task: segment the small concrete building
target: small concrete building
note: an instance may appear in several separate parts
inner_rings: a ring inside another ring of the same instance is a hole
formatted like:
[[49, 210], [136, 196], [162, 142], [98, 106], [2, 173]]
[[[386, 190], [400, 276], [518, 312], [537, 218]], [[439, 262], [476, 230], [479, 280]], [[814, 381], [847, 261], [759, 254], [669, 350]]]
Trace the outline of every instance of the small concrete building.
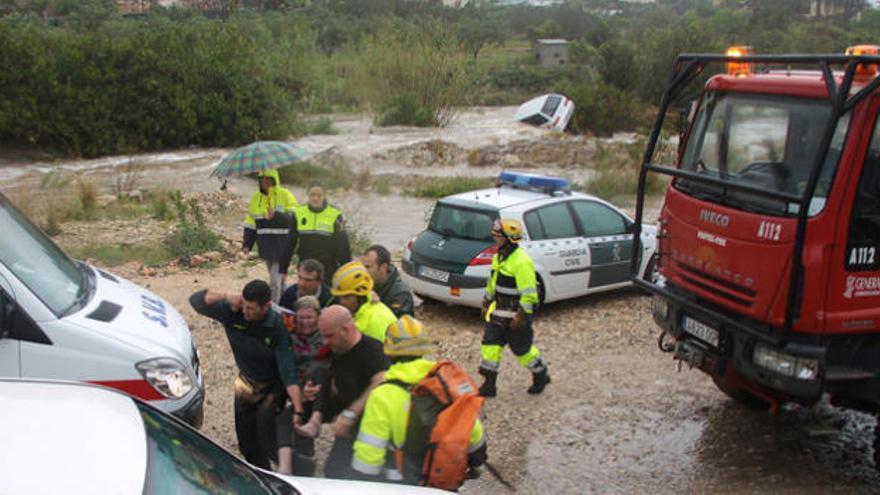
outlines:
[[553, 67], [567, 64], [569, 55], [569, 42], [563, 39], [539, 39], [534, 42], [533, 49], [537, 63], [544, 67]]

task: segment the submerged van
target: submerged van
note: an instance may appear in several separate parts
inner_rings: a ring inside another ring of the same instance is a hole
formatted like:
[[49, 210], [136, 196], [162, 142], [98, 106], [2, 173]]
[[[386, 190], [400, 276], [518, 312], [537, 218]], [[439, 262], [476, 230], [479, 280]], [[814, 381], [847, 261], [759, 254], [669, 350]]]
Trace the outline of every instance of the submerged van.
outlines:
[[515, 119], [521, 122], [535, 126], [545, 128], [561, 131], [565, 130], [574, 112], [575, 106], [573, 101], [562, 95], [558, 94], [547, 94], [534, 98], [522, 104], [517, 110], [515, 115]]
[[197, 351], [185, 321], [173, 307], [155, 294], [122, 278], [84, 263], [73, 261], [51, 240], [14, 207], [6, 197], [0, 194], [0, 377], [44, 378], [84, 381], [117, 389], [137, 397], [198, 427], [202, 421], [204, 392]]

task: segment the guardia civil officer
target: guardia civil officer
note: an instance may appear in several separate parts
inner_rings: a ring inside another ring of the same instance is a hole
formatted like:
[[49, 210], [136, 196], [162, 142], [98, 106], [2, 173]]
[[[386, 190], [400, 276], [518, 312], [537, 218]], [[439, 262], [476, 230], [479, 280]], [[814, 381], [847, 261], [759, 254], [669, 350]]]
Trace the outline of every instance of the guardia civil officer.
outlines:
[[314, 183], [308, 190], [308, 203], [294, 207], [294, 222], [291, 229], [287, 260], [289, 262], [293, 255], [297, 255], [299, 260], [314, 259], [322, 263], [326, 274], [335, 273], [338, 268], [352, 259], [349, 241], [341, 212], [333, 206], [328, 204], [324, 187]]

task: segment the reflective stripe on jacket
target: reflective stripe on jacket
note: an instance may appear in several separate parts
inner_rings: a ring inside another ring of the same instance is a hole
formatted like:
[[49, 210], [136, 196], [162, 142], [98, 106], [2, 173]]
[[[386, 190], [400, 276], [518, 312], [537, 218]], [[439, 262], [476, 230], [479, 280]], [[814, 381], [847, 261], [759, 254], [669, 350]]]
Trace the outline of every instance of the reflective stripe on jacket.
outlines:
[[520, 308], [527, 314], [532, 314], [536, 308], [539, 301], [536, 280], [536, 276], [533, 262], [529, 255], [521, 247], [517, 246], [501, 261], [499, 252], [493, 256], [491, 273], [486, 288], [486, 298], [493, 301], [486, 315], [487, 322], [493, 313], [498, 317], [505, 317], [512, 318]]
[[[410, 392], [396, 384], [384, 383], [375, 388], [369, 395], [360, 424], [359, 432], [353, 448], [352, 469], [366, 475], [375, 476], [384, 473], [387, 479], [398, 482], [401, 478], [398, 470], [385, 468], [388, 463], [393, 465], [394, 451], [404, 445], [410, 409]], [[394, 364], [385, 373], [385, 381], [393, 380], [412, 385], [418, 383], [437, 363], [423, 359]], [[484, 429], [478, 418], [471, 432], [468, 451], [472, 452], [480, 448], [485, 442]]]
[[384, 303], [368, 301], [360, 306], [354, 317], [355, 326], [365, 335], [384, 343], [386, 332], [388, 327], [396, 322], [397, 318], [394, 314]]

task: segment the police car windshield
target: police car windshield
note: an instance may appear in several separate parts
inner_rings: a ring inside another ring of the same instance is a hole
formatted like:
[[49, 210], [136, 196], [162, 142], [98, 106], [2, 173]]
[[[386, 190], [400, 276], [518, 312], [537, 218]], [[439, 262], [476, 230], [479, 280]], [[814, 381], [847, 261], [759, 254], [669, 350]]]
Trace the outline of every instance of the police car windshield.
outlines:
[[[726, 94], [706, 94], [697, 115], [681, 163], [681, 169], [736, 183], [746, 184], [771, 191], [802, 195], [816, 158], [824, 129], [831, 112], [830, 104], [823, 100], [760, 95]], [[696, 197], [751, 211], [782, 215], [797, 215], [798, 205], [753, 194], [681, 179], [676, 182], [677, 188]], [[819, 213], [824, 207], [838, 163], [849, 122], [848, 113], [838, 122], [832, 142], [823, 164], [814, 198], [809, 207], [810, 216]]]
[[489, 211], [472, 209], [440, 202], [436, 205], [429, 226], [430, 230], [445, 237], [451, 237], [478, 240], [491, 241], [491, 225], [498, 214]]
[[0, 196], [0, 262], [36, 295], [59, 318], [70, 308], [75, 306], [87, 289], [85, 276], [75, 263], [44, 234], [17, 210], [4, 196]]

